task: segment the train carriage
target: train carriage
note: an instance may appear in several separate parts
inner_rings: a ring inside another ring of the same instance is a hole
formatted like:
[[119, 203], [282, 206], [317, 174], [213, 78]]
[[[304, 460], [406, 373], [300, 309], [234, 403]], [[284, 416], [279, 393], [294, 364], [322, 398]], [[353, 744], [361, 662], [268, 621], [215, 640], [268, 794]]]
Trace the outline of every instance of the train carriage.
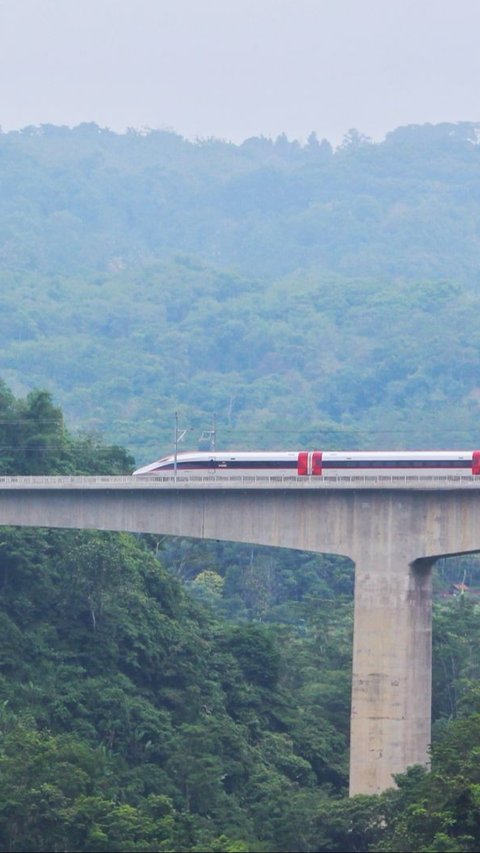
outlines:
[[480, 451], [323, 451], [319, 450], [303, 451], [224, 451], [218, 452], [184, 451], [166, 456], [134, 471], [134, 476], [151, 476], [175, 473], [193, 474], [198, 473], [207, 473], [217, 476], [239, 474], [272, 474], [308, 477], [345, 476], [361, 475], [365, 476], [386, 477], [412, 475], [429, 477], [451, 475], [480, 476]]

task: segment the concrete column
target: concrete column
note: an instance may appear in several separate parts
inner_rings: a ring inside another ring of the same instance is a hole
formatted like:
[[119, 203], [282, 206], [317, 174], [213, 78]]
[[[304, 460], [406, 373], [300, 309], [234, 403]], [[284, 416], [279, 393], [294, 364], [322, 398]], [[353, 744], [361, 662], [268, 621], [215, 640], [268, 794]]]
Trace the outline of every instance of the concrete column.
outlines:
[[376, 557], [371, 552], [356, 560], [351, 728], [350, 795], [376, 793], [395, 785], [392, 774], [404, 772], [411, 764], [428, 764], [431, 723], [431, 574], [432, 560], [417, 560], [409, 565], [401, 556], [401, 542], [390, 543], [390, 554], [380, 547]]

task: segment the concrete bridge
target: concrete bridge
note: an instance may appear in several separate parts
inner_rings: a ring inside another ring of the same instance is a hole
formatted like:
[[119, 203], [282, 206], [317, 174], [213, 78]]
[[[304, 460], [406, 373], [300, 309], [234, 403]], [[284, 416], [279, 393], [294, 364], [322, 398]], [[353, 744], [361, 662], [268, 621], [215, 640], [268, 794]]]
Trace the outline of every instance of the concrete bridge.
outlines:
[[251, 543], [349, 556], [355, 563], [355, 602], [351, 727], [350, 794], [379, 792], [393, 785], [392, 775], [416, 763], [427, 764], [431, 722], [431, 570], [435, 560], [442, 556], [480, 551], [480, 483], [470, 476], [372, 478], [360, 476], [342, 477], [177, 476], [153, 478], [109, 477], [0, 477], [0, 525], [30, 526], [144, 532]]

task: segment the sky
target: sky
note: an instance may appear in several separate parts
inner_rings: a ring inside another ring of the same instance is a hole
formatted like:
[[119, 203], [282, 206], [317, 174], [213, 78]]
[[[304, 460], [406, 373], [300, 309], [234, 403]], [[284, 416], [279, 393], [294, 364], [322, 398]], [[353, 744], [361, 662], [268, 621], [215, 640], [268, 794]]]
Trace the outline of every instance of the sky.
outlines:
[[337, 146], [351, 127], [377, 141], [399, 125], [467, 121], [480, 122], [480, 0], [0, 0], [0, 125], [4, 132], [30, 125], [51, 124], [73, 126], [90, 121], [119, 132], [132, 128], [170, 129], [190, 139], [215, 137], [238, 143], [252, 136], [273, 137], [285, 132], [290, 139], [306, 140], [312, 131]]

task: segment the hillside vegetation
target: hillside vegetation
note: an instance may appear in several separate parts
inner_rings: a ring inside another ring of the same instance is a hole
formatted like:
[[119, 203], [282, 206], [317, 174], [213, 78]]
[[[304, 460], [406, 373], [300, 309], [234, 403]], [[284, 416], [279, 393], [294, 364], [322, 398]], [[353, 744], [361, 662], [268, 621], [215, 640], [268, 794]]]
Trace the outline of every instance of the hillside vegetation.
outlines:
[[480, 394], [478, 369], [480, 150], [477, 125], [465, 124], [399, 128], [376, 145], [352, 131], [337, 151], [312, 136], [304, 147], [286, 139], [251, 139], [238, 146], [212, 139], [192, 143], [170, 132], [116, 134], [90, 124], [71, 129], [46, 125], [0, 135], [0, 374], [20, 396], [37, 386], [50, 389], [73, 424], [96, 429], [134, 454], [140, 464], [172, 448], [175, 410], [191, 447], [216, 414], [218, 447], [458, 447], [476, 444]]
[[[169, 131], [116, 134], [90, 123], [73, 129], [48, 125], [0, 135], [0, 474], [123, 474], [173, 448], [175, 419], [186, 432], [182, 447], [195, 447], [216, 418], [217, 448], [479, 447], [479, 354], [480, 126], [464, 124], [398, 128], [377, 145], [352, 130], [338, 150], [312, 135], [306, 143], [256, 138], [237, 146], [213, 138], [192, 143]], [[353, 565], [342, 557], [162, 537], [3, 528], [0, 532], [0, 848], [6, 851], [154, 851], [195, 853], [427, 851], [475, 852], [480, 846], [479, 754], [480, 746], [480, 609], [474, 596], [445, 594], [453, 578], [480, 586], [476, 558], [441, 562], [435, 574], [432, 771], [417, 767], [398, 778], [398, 788], [377, 797], [347, 797], [352, 631]]]
[[[0, 535], [0, 848], [6, 851], [92, 851], [110, 853], [137, 851], [244, 853], [279, 851], [476, 851], [480, 840], [477, 754], [480, 747], [480, 613], [475, 601], [462, 596], [437, 605], [435, 625], [434, 716], [436, 720], [432, 774], [415, 767], [398, 780], [400, 787], [379, 797], [346, 798], [352, 641], [351, 568], [341, 560], [286, 552], [275, 562], [272, 549], [196, 548], [190, 543], [121, 534], [4, 528]], [[22, 473], [60, 473], [126, 472], [131, 461], [125, 452], [86, 435], [75, 437], [65, 427], [62, 414], [44, 391], [18, 401], [3, 384], [0, 399], [4, 441], [15, 428], [9, 465]]]

